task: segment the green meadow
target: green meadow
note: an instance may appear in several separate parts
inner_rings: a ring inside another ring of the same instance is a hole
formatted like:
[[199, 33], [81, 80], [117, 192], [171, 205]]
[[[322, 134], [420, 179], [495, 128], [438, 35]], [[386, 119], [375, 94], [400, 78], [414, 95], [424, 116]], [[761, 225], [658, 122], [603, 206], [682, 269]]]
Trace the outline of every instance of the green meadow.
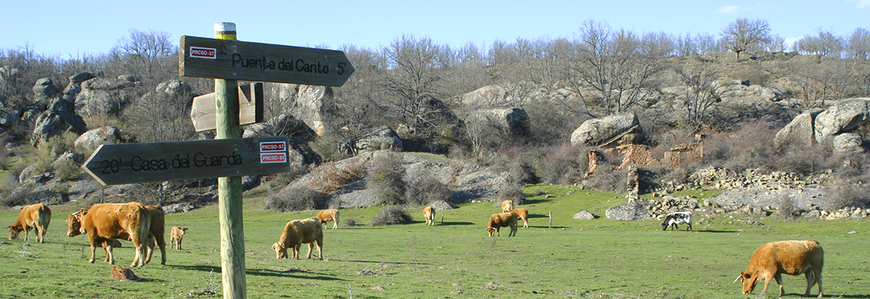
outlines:
[[[341, 210], [341, 221], [352, 218], [365, 225], [324, 231], [324, 260], [304, 259], [308, 249], [303, 245], [300, 260], [277, 259], [270, 247], [277, 240], [287, 221], [314, 216], [315, 211], [284, 213], [263, 211], [265, 192], [251, 192], [245, 196], [244, 224], [247, 294], [249, 298], [759, 298], [760, 285], [753, 294], [742, 295], [740, 285], [732, 282], [747, 264], [754, 250], [764, 243], [782, 240], [817, 239], [825, 250], [824, 289], [828, 298], [870, 298], [870, 222], [851, 220], [786, 222], [776, 217], [750, 218], [741, 214], [710, 217], [696, 213], [694, 231], [662, 231], [659, 220], [628, 222], [606, 220], [605, 209], [624, 203], [624, 196], [563, 186], [527, 186], [527, 208], [530, 213], [530, 228], [519, 228], [516, 237], [507, 237], [510, 228], [502, 229], [502, 237], [489, 237], [484, 229], [489, 216], [501, 210], [491, 202], [463, 203], [456, 209], [438, 212], [435, 226], [425, 226], [421, 206], [407, 209], [414, 219], [413, 224], [393, 226], [371, 226], [367, 225], [383, 206]], [[22, 239], [0, 241], [0, 298], [183, 298], [222, 297], [218, 208], [214, 205], [181, 214], [167, 214], [165, 225], [189, 227], [181, 250], [167, 249], [167, 265], [159, 265], [159, 250], [150, 264], [133, 270], [143, 281], [118, 281], [108, 277], [113, 266], [101, 261], [105, 253], [98, 247], [96, 263], [88, 264], [89, 248], [85, 236], [66, 237], [66, 215], [82, 206], [81, 202], [54, 206], [46, 243], [23, 244]], [[782, 276], [787, 297], [800, 297], [807, 286], [803, 276]], [[123, 248], [115, 248], [116, 265], [128, 267], [134, 255], [130, 242], [123, 242]], [[19, 211], [9, 209], [0, 211], [0, 224], [10, 225]], [[583, 209], [601, 217], [594, 220], [575, 220], [570, 217]], [[767, 297], [775, 299], [779, 289], [773, 281]], [[819, 288], [814, 287], [811, 294], [815, 297]]]

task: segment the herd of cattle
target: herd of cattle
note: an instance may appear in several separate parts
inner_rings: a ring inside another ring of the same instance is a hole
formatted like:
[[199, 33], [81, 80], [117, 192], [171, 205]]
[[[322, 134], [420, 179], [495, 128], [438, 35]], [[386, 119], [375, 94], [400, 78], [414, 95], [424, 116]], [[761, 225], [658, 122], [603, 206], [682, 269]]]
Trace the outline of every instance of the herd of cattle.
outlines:
[[[150, 261], [155, 248], [159, 247], [162, 254], [161, 264], [166, 264], [166, 256], [164, 235], [165, 227], [165, 216], [163, 208], [158, 205], [146, 206], [136, 202], [121, 204], [110, 203], [93, 205], [89, 208], [70, 213], [67, 220], [69, 238], [86, 233], [91, 249], [90, 264], [95, 261], [96, 246], [102, 246], [106, 252], [106, 262], [114, 264], [113, 248], [120, 245], [116, 240], [130, 240], [135, 248], [135, 257], [130, 267], [142, 266]], [[812, 287], [818, 283], [819, 297], [823, 296], [821, 272], [824, 264], [824, 252], [816, 240], [801, 241], [783, 241], [764, 244], [754, 252], [747, 267], [734, 282], [743, 281], [743, 295], [752, 292], [757, 282], [764, 279], [764, 294], [773, 278], [778, 283], [781, 297], [783, 293], [781, 274], [797, 275], [805, 274], [807, 285], [805, 296], [809, 296]], [[314, 245], [318, 250], [318, 258], [323, 260], [323, 225], [332, 220], [332, 229], [337, 229], [339, 220], [339, 209], [321, 210], [315, 217], [287, 222], [278, 242], [271, 245], [278, 259], [285, 258], [297, 259], [302, 244], [308, 244], [309, 248], [307, 258], [311, 258]], [[30, 230], [35, 230], [36, 242], [43, 243], [51, 218], [51, 208], [41, 203], [24, 206], [14, 222], [8, 226], [10, 240], [16, 239], [23, 230], [26, 244]], [[528, 228], [528, 209], [514, 208], [513, 201], [507, 200], [502, 203], [502, 213], [491, 214], [486, 229], [491, 238], [494, 232], [500, 237], [500, 227], [511, 227], [509, 236], [516, 236], [518, 219], [524, 222], [524, 228]], [[677, 229], [679, 223], [687, 224], [687, 231], [692, 229], [692, 212], [676, 212], [667, 215], [662, 225], [663, 231], [670, 227]], [[170, 232], [170, 243], [176, 249], [181, 249], [182, 240], [187, 228], [171, 227]], [[426, 225], [434, 226], [435, 209], [429, 206], [423, 209]], [[292, 251], [291, 257], [286, 254], [288, 246]]]

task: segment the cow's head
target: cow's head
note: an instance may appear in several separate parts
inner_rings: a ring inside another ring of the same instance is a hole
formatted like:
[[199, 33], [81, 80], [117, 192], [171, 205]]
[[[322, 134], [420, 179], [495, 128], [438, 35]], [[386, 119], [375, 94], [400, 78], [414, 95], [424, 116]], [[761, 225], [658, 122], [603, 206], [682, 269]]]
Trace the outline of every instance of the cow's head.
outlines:
[[287, 250], [286, 246], [282, 243], [281, 242], [277, 242], [272, 245], [272, 249], [276, 252], [276, 258], [279, 259], [284, 258], [288, 258], [287, 255]]
[[82, 209], [81, 210], [70, 214], [66, 222], [68, 226], [68, 230], [67, 234], [70, 238], [78, 235], [82, 233], [82, 217], [86, 214], [87, 210]]
[[663, 232], [665, 229], [666, 231], [669, 226], [669, 219], [667, 219], [661, 224], [662, 226]]
[[754, 276], [748, 273], [741, 272], [739, 276], [735, 279], [734, 283], [738, 282], [736, 281], [741, 281], [743, 285], [743, 289], [742, 293], [747, 294], [752, 292], [756, 284], [757, 277]]
[[9, 227], [8, 225], [9, 235], [9, 240], [12, 240], [17, 238], [19, 234], [19, 233], [23, 230], [18, 227], [16, 227], [12, 225], [10, 225]]
[[495, 229], [495, 228], [490, 226], [485, 229], [487, 230], [490, 237], [492, 237], [494, 233]]

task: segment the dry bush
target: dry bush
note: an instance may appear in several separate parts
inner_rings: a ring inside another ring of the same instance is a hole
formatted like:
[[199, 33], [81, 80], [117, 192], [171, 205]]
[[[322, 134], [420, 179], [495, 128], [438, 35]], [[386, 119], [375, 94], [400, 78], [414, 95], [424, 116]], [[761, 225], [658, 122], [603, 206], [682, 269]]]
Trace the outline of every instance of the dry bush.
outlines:
[[499, 207], [501, 207], [501, 203], [507, 200], [511, 200], [515, 207], [521, 205], [525, 203], [526, 194], [524, 193], [521, 185], [507, 185], [502, 188], [499, 192], [498, 200], [495, 204]]
[[407, 203], [411, 205], [418, 205], [427, 204], [439, 201], [444, 201], [452, 205], [453, 203], [453, 193], [446, 185], [442, 183], [436, 178], [430, 174], [429, 174], [424, 178], [416, 180], [410, 179], [412, 183], [408, 184], [406, 194]]
[[620, 170], [613, 170], [609, 167], [600, 167], [598, 172], [584, 180], [584, 188], [586, 188], [608, 192], [620, 193], [624, 193], [628, 191], [627, 182], [628, 175], [627, 168]]
[[794, 220], [797, 215], [794, 214], [799, 211], [796, 206], [796, 204], [792, 201], [790, 196], [786, 194], [782, 194], [780, 201], [780, 206], [777, 212], [778, 216], [782, 218], [787, 221]]
[[760, 169], [764, 171], [773, 170], [776, 157], [773, 142], [777, 130], [762, 122], [745, 123], [736, 131], [729, 133], [714, 134], [704, 142], [704, 157], [710, 164], [737, 172], [741, 172], [747, 169]]
[[281, 212], [298, 211], [324, 209], [328, 207], [328, 198], [327, 194], [314, 189], [303, 187], [295, 187], [276, 194], [270, 195], [265, 204], [264, 209], [270, 211]]
[[537, 183], [537, 178], [535, 174], [535, 169], [529, 161], [527, 155], [526, 156], [522, 147], [503, 147], [498, 149], [495, 155], [490, 157], [487, 162], [494, 171], [503, 173], [508, 184], [518, 184]]
[[541, 160], [540, 165], [540, 174], [543, 181], [555, 184], [568, 184], [578, 182], [582, 179], [582, 175], [585, 169], [583, 165], [580, 161], [587, 158], [582, 156], [585, 154], [584, 147], [572, 145], [569, 143], [564, 143], [560, 145], [552, 147], [550, 149]]
[[816, 145], [811, 147], [791, 147], [783, 149], [783, 154], [774, 162], [774, 168], [779, 171], [788, 172], [804, 175], [809, 175], [818, 173], [832, 168], [834, 162], [831, 158], [831, 153], [822, 146]]
[[410, 214], [402, 208], [397, 206], [392, 206], [385, 209], [380, 213], [374, 216], [371, 222], [371, 226], [395, 225], [402, 224], [406, 224], [411, 223], [412, 220]]
[[344, 227], [352, 227], [361, 226], [364, 224], [359, 223], [359, 218], [357, 217], [350, 217], [352, 218], [347, 218], [342, 221], [341, 226]]
[[402, 155], [386, 151], [382, 151], [375, 154], [367, 171], [366, 180], [367, 185], [372, 188], [376, 195], [380, 204], [393, 205], [405, 205], [407, 200], [405, 197], [407, 186], [404, 180], [405, 172], [402, 164]]
[[311, 175], [314, 177], [308, 185], [308, 188], [316, 189], [320, 192], [327, 194], [332, 193], [348, 183], [359, 178], [365, 169], [364, 164], [354, 164], [339, 168], [335, 162], [326, 162], [317, 167], [312, 170]]

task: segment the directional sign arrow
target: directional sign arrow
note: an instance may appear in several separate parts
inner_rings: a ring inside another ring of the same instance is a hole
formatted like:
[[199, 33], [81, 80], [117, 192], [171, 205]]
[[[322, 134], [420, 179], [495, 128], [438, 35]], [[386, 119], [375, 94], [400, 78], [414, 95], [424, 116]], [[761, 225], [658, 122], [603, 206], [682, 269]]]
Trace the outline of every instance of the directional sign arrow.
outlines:
[[[239, 111], [239, 124], [244, 125], [263, 122], [264, 116], [263, 82], [257, 82], [252, 84], [243, 84], [238, 87]], [[216, 129], [216, 111], [215, 92], [195, 97], [194, 96], [190, 114], [196, 132], [211, 130]]]
[[268, 44], [186, 36], [182, 36], [180, 43], [180, 76], [288, 83], [315, 85], [341, 86], [355, 70], [343, 51]]
[[87, 172], [103, 185], [138, 183], [251, 175], [279, 173], [290, 171], [287, 136], [226, 139], [157, 143], [109, 144], [99, 146], [82, 167]]

